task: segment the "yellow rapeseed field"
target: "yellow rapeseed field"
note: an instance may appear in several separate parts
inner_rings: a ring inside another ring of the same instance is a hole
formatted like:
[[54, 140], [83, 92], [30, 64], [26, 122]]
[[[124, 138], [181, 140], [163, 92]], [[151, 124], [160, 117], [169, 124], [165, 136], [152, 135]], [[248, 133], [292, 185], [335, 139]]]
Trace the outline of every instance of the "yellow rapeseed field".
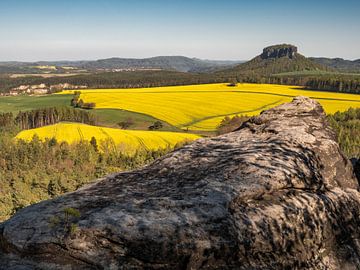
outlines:
[[45, 69], [52, 70], [56, 70], [57, 69], [56, 66], [52, 66], [46, 65], [44, 66], [34, 66], [34, 68], [41, 69], [41, 70]]
[[[239, 114], [254, 115], [259, 114], [262, 110], [270, 108], [283, 103], [291, 101], [293, 97], [301, 95], [310, 97], [316, 99], [323, 105], [326, 112], [331, 113], [338, 111], [343, 111], [351, 107], [360, 107], [360, 95], [303, 90], [299, 87], [295, 86], [260, 84], [239, 84], [234, 87], [230, 87], [225, 84], [205, 84], [203, 85], [198, 85], [132, 89], [109, 89], [81, 90], [81, 98], [85, 102], [96, 102], [96, 108], [107, 108], [120, 109], [147, 114], [180, 128], [192, 130], [214, 130], [224, 117]], [[64, 91], [65, 95], [73, 91]]]
[[18, 139], [22, 139], [29, 142], [35, 134], [42, 140], [55, 137], [59, 141], [65, 141], [71, 144], [83, 140], [90, 141], [93, 136], [96, 138], [101, 151], [101, 146], [105, 144], [110, 146], [119, 148], [124, 151], [129, 153], [140, 148], [151, 150], [155, 150], [168, 147], [173, 147], [178, 143], [194, 140], [200, 138], [198, 135], [186, 133], [167, 132], [157, 131], [146, 131], [124, 130], [94, 126], [84, 124], [63, 122], [57, 124], [34, 129], [21, 131], [16, 137]]

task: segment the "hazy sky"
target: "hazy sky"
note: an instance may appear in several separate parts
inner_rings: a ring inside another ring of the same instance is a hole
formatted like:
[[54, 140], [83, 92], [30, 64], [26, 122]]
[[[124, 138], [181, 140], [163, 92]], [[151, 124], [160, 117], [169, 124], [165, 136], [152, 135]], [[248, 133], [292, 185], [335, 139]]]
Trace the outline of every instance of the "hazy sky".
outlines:
[[0, 0], [0, 61], [11, 60], [69, 60], [92, 59], [111, 57], [147, 57], [159, 55], [182, 55], [210, 59], [229, 59], [246, 60], [260, 53], [264, 46], [281, 43], [291, 43], [298, 46], [300, 53], [310, 56], [340, 57], [348, 59], [360, 59], [360, 0], [353, 1], [349, 0], [296, 0], [188, 0], [60, 0]]

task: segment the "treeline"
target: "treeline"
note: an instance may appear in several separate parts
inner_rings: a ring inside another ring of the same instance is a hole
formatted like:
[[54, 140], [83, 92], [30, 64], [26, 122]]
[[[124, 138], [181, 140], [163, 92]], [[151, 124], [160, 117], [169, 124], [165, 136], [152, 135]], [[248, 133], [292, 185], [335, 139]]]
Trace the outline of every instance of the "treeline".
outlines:
[[11, 113], [0, 113], [0, 127], [5, 127], [12, 126], [14, 123], [14, 118], [13, 113], [9, 112]]
[[[144, 149], [139, 149], [131, 156], [123, 154], [120, 145], [118, 150], [111, 143], [98, 145], [95, 138], [90, 142], [83, 141], [77, 144], [68, 144], [64, 142], [59, 143], [54, 139], [50, 139], [42, 142], [35, 136], [32, 141], [28, 142], [13, 139], [15, 132], [4, 132], [0, 127], [0, 147], [1, 151], [0, 160], [0, 221], [7, 219], [18, 210], [31, 204], [63, 194], [63, 193], [73, 191], [95, 179], [110, 173], [137, 168], [152, 161], [170, 151], [172, 149], [164, 149], [156, 151], [151, 151]], [[97, 150], [101, 146], [102, 151]]]
[[75, 108], [90, 109], [94, 109], [96, 107], [96, 103], [92, 102], [86, 103], [81, 99], [80, 98], [81, 92], [79, 91], [74, 91], [74, 96], [71, 100], [71, 106], [73, 106]]
[[317, 90], [339, 92], [359, 94], [360, 92], [360, 76], [342, 75], [321, 75], [317, 76], [309, 75], [283, 75], [279, 76], [275, 75], [266, 77], [254, 74], [255, 75], [250, 75], [232, 74], [232, 76], [222, 76], [224, 81], [230, 82], [247, 83], [275, 84], [285, 85], [289, 85], [302, 86], [309, 90]]
[[360, 80], [355, 80], [347, 79], [349, 80], [341, 79], [332, 79], [330, 78], [326, 79], [314, 78], [309, 80], [306, 84], [306, 88], [311, 89], [322, 90], [340, 92], [353, 93], [360, 94]]
[[211, 74], [202, 74], [188, 73], [173, 71], [126, 71], [122, 72], [110, 72], [86, 74], [66, 77], [52, 77], [48, 78], [36, 77], [26, 77], [18, 78], [2, 77], [0, 80], [0, 92], [8, 92], [13, 88], [22, 85], [29, 85], [45, 83], [48, 86], [63, 83], [67, 83], [80, 86], [85, 85], [91, 88], [128, 88], [151, 87], [194, 84], [220, 82], [221, 79]]
[[351, 108], [344, 112], [336, 112], [335, 114], [327, 116], [329, 122], [337, 134], [338, 142], [342, 150], [348, 158], [360, 158], [360, 108]]
[[17, 125], [21, 130], [28, 129], [37, 128], [58, 123], [64, 121], [73, 122], [77, 122], [92, 125], [96, 125], [97, 121], [95, 116], [87, 111], [79, 110], [69, 107], [47, 107], [49, 108], [37, 109], [29, 111], [19, 112], [15, 118], [12, 113], [4, 113], [0, 114], [0, 127], [5, 127], [13, 125]]
[[360, 85], [360, 76], [348, 74], [335, 73], [327, 74], [306, 73], [301, 72], [287, 75], [264, 75], [249, 72], [243, 73], [232, 70], [212, 73], [188, 73], [172, 71], [139, 71], [111, 72], [87, 74], [65, 77], [53, 77], [49, 78], [33, 77], [16, 78], [2, 77], [0, 80], [0, 92], [9, 92], [10, 89], [21, 85], [45, 83], [47, 85], [51, 85], [63, 83], [67, 83], [78, 86], [85, 85], [89, 88], [129, 88], [170, 86], [196, 84], [219, 83], [236, 81], [242, 83], [259, 83], [282, 84], [302, 86], [316, 90], [337, 91], [352, 93], [359, 93]]

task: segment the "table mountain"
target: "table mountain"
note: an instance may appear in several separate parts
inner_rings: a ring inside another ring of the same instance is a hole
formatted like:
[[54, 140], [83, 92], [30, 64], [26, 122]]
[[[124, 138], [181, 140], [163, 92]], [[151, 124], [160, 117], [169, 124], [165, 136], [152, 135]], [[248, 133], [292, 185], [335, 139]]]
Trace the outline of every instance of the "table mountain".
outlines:
[[219, 72], [219, 73], [236, 76], [240, 75], [255, 76], [253, 75], [262, 76], [267, 76], [275, 74], [282, 73], [302, 71], [332, 71], [332, 67], [327, 67], [321, 64], [315, 62], [298, 53], [298, 49], [296, 46], [287, 44], [283, 44], [279, 45], [275, 45], [264, 48], [262, 53], [249, 61], [236, 66]]

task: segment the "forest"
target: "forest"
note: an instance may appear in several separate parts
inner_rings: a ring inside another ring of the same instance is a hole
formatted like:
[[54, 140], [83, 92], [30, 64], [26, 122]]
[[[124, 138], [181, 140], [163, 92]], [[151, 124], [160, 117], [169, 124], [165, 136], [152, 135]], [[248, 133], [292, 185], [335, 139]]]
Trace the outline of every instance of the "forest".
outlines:
[[337, 91], [351, 93], [360, 93], [360, 75], [355, 75], [338, 73], [334, 74], [299, 73], [285, 74], [264, 75], [253, 73], [240, 73], [235, 70], [228, 70], [228, 71], [209, 73], [190, 73], [171, 71], [148, 71], [110, 72], [80, 75], [65, 77], [53, 77], [49, 78], [35, 77], [28, 77], [12, 78], [2, 75], [0, 82], [0, 92], [5, 93], [9, 92], [13, 88], [22, 85], [35, 85], [43, 83], [49, 86], [63, 83], [67, 83], [80, 86], [85, 85], [89, 88], [129, 88], [152, 87], [199, 84], [210, 83], [236, 82], [243, 83], [260, 83], [281, 84], [303, 86], [310, 89], [316, 90]]
[[[94, 137], [90, 142], [84, 141], [71, 145], [64, 142], [57, 142], [54, 138], [41, 141], [36, 136], [29, 142], [12, 139], [21, 128], [21, 122], [16, 122], [12, 113], [0, 114], [0, 147], [2, 154], [0, 160], [0, 221], [8, 218], [18, 210], [28, 205], [57, 196], [66, 192], [72, 191], [95, 179], [110, 173], [138, 168], [152, 161], [170, 151], [172, 149], [166, 149], [155, 151], [140, 149], [132, 156], [123, 154], [119, 149], [114, 149], [110, 142], [107, 149], [106, 142], [101, 146], [105, 151], [99, 151], [99, 144]], [[327, 116], [329, 122], [337, 134], [338, 141], [342, 150], [348, 158], [360, 158], [360, 109], [348, 109], [348, 111]], [[217, 133], [221, 134], [233, 131], [250, 117], [244, 116], [236, 116], [232, 118], [226, 117], [219, 126]], [[41, 109], [28, 114], [24, 119], [30, 119], [34, 116], [41, 114]], [[53, 108], [42, 112], [59, 112], [51, 117], [58, 117], [62, 109]], [[72, 113], [72, 109], [67, 108], [69, 114], [63, 113], [69, 117]], [[36, 125], [41, 124], [44, 118], [35, 121]]]
[[82, 123], [92, 125], [96, 125], [97, 121], [95, 116], [89, 112], [82, 110], [77, 110], [73, 108], [63, 106], [65, 107], [49, 107], [41, 109], [37, 109], [28, 111], [19, 112], [16, 117], [11, 113], [0, 113], [0, 127], [7, 127], [16, 124], [21, 130], [37, 128], [58, 123], [63, 121], [74, 122]]
[[28, 205], [60, 195], [66, 192], [73, 191], [97, 178], [104, 176], [111, 173], [134, 169], [142, 166], [167, 153], [170, 149], [165, 149], [154, 151], [143, 149], [137, 150], [135, 154], [130, 156], [123, 154], [120, 149], [114, 149], [113, 144], [109, 142], [102, 142], [101, 148], [106, 150], [101, 152], [98, 150], [99, 144], [94, 137], [90, 142], [85, 141], [75, 144], [70, 145], [64, 142], [58, 142], [53, 138], [45, 141], [41, 141], [36, 136], [29, 142], [13, 139], [19, 128], [13, 125], [4, 127], [0, 127], [0, 147], [1, 151], [0, 164], [0, 221], [7, 219], [18, 210]]

